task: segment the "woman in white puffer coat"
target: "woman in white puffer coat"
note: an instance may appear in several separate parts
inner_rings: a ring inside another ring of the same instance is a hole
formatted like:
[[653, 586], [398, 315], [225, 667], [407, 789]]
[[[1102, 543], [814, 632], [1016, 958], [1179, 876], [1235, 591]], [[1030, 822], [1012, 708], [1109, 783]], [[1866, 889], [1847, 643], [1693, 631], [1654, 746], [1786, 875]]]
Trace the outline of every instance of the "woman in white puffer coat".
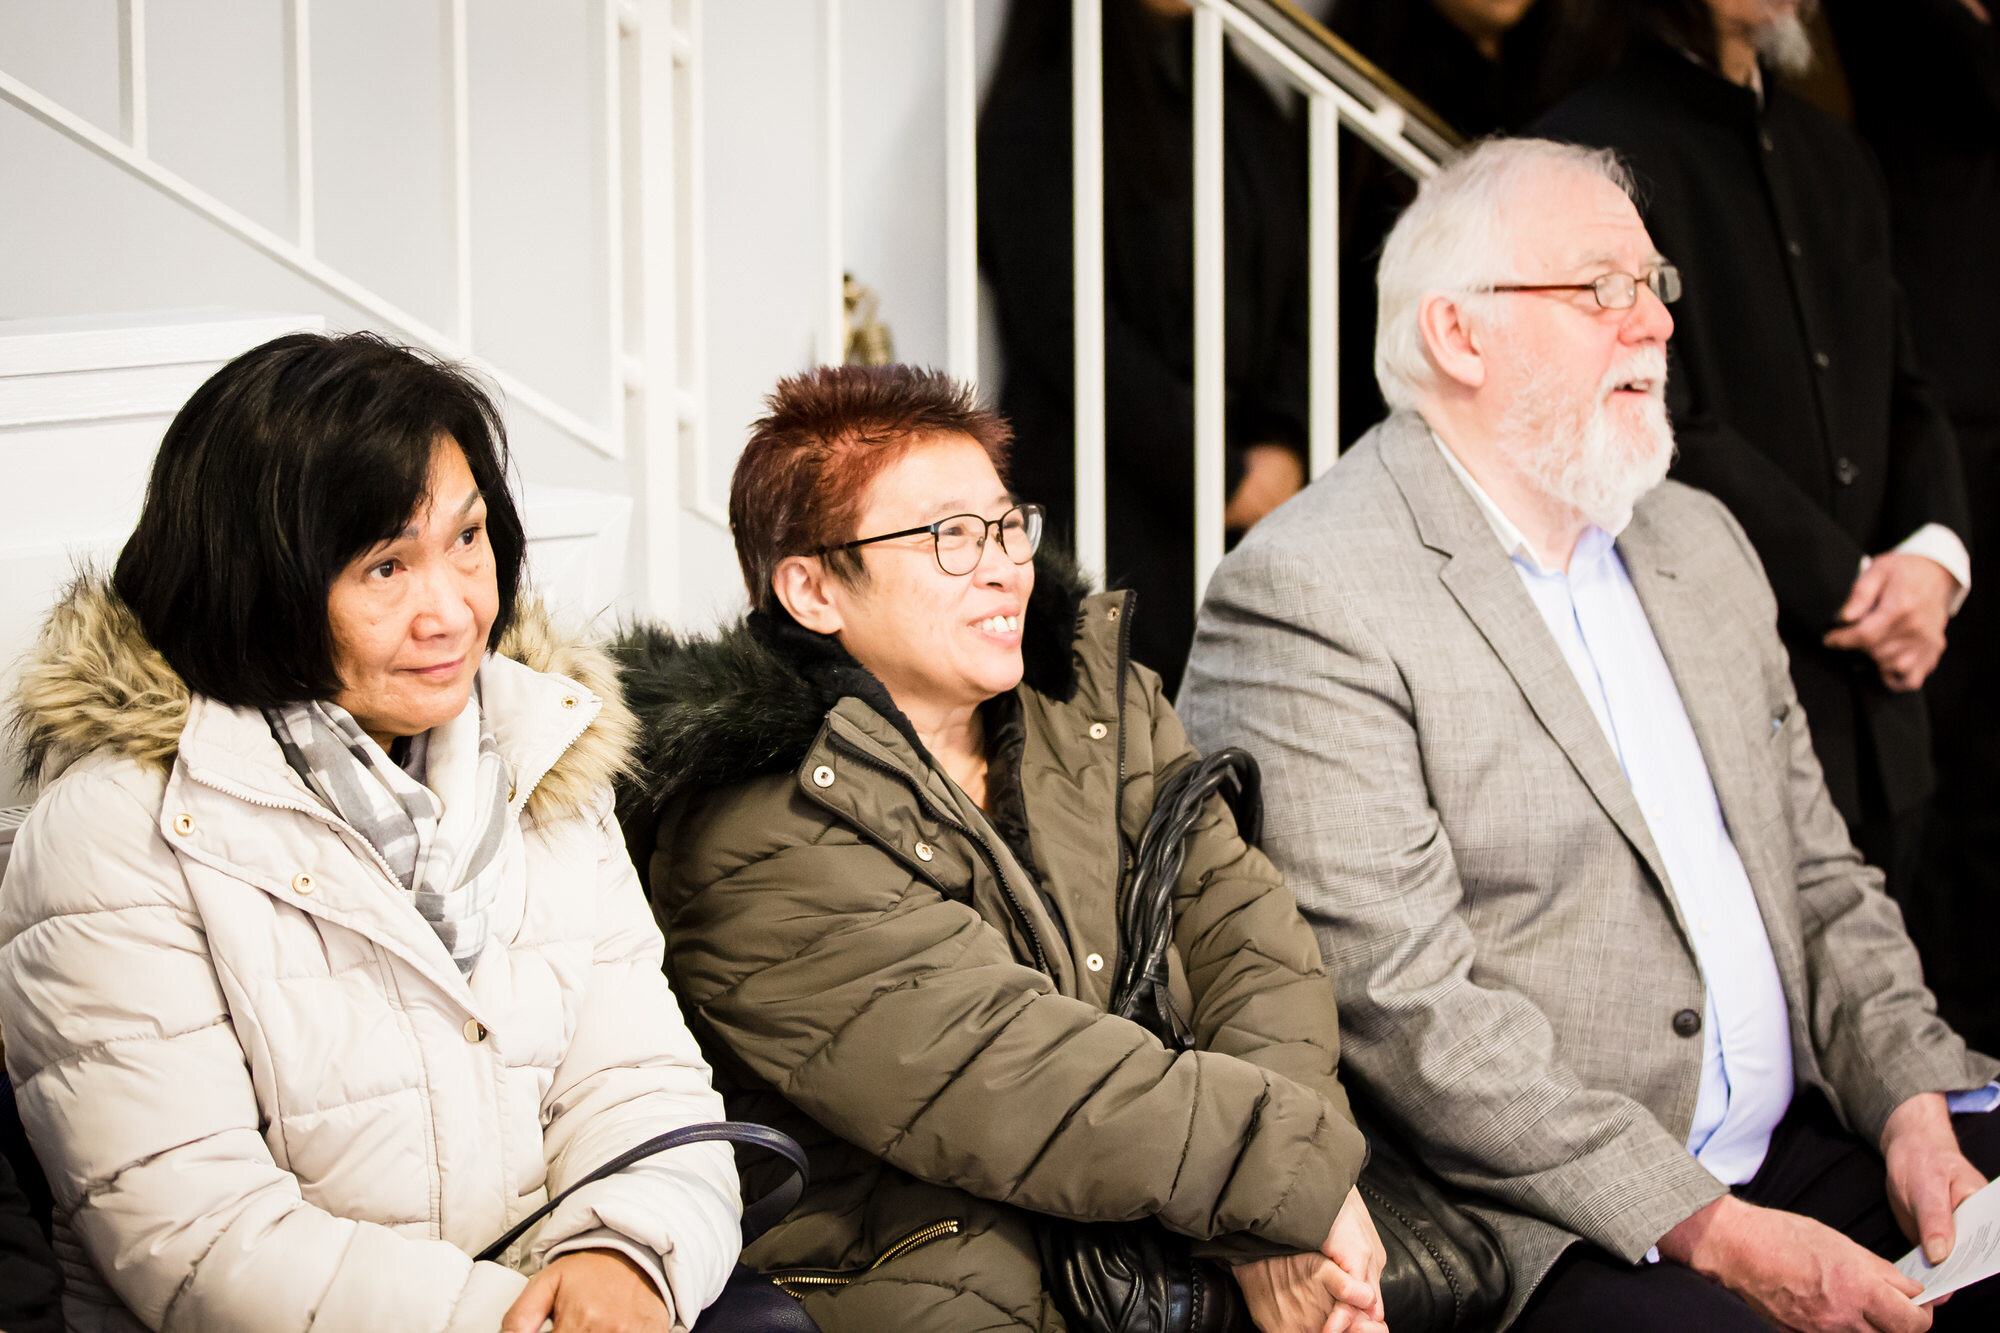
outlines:
[[684, 1329], [723, 1286], [738, 1251], [738, 1178], [725, 1144], [677, 1149], [581, 1190], [496, 1264], [469, 1258], [564, 1185], [650, 1136], [724, 1114], [660, 969], [663, 946], [612, 817], [610, 781], [623, 765], [631, 726], [607, 659], [561, 639], [519, 592], [524, 536], [506, 485], [505, 443], [492, 405], [462, 373], [368, 336], [291, 335], [244, 354], [199, 389], [165, 435], [140, 522], [109, 583], [85, 574], [55, 609], [22, 675], [13, 721], [42, 787], [0, 887], [0, 1028], [22, 1118], [53, 1187], [71, 1330], [467, 1332]]

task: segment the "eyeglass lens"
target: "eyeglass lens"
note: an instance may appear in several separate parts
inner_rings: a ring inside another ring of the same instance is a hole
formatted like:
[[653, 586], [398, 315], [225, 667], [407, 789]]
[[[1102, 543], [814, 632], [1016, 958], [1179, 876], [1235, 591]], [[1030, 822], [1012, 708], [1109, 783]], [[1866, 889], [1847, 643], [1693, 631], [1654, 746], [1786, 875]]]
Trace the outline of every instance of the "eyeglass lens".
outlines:
[[[1605, 274], [1594, 280], [1592, 287], [1600, 307], [1617, 310], [1628, 309], [1636, 303], [1638, 279], [1628, 273], [1615, 272]], [[1677, 268], [1671, 265], [1663, 265], [1645, 274], [1644, 282], [1664, 304], [1674, 304], [1681, 295], [1681, 281]]]
[[1040, 506], [1020, 506], [1009, 510], [993, 524], [976, 515], [957, 515], [940, 522], [935, 531], [935, 545], [939, 565], [948, 575], [970, 574], [978, 566], [989, 531], [997, 527], [1003, 552], [1016, 564], [1024, 564], [1034, 556], [1042, 535], [1044, 516]]

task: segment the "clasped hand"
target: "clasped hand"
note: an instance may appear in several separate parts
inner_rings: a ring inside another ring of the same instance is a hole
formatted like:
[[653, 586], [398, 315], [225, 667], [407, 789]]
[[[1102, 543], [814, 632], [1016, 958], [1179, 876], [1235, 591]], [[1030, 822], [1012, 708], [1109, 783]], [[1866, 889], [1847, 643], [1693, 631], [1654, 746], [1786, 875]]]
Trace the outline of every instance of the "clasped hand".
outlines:
[[1934, 560], [1913, 553], [1891, 552], [1873, 558], [1857, 579], [1837, 617], [1841, 625], [1823, 637], [1826, 647], [1863, 652], [1872, 658], [1885, 684], [1893, 691], [1908, 692], [1920, 687], [1939, 661], [1946, 644], [1945, 632], [1958, 584], [1954, 576]]
[[1259, 1333], [1387, 1333], [1379, 1282], [1387, 1257], [1359, 1191], [1351, 1189], [1320, 1252], [1283, 1256], [1237, 1265], [1233, 1271]]

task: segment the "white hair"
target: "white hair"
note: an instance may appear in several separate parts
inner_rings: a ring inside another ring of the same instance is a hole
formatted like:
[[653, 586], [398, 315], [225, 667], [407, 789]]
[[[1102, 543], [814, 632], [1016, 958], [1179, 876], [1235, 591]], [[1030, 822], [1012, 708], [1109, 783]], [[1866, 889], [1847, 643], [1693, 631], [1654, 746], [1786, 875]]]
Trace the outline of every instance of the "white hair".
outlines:
[[1582, 172], [1600, 177], [1631, 195], [1631, 177], [1613, 152], [1530, 138], [1493, 138], [1479, 142], [1426, 181], [1387, 237], [1377, 273], [1378, 311], [1374, 367], [1384, 399], [1392, 409], [1414, 409], [1436, 373], [1428, 357], [1419, 324], [1421, 304], [1437, 293], [1462, 299], [1514, 279], [1516, 204], [1553, 171]]

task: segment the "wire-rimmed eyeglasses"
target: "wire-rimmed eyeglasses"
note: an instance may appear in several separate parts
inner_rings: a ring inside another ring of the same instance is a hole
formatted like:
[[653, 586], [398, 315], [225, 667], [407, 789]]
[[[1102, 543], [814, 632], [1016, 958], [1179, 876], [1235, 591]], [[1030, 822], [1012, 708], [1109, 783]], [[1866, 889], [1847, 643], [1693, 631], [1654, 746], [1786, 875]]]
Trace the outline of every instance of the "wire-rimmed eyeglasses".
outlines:
[[1641, 283], [1650, 288], [1663, 304], [1672, 305], [1682, 294], [1681, 275], [1673, 264], [1660, 264], [1639, 275], [1622, 272], [1606, 273], [1589, 282], [1570, 283], [1494, 285], [1490, 290], [1497, 292], [1591, 291], [1600, 307], [1609, 310], [1628, 310], [1636, 303], [1638, 287]]
[[940, 569], [951, 576], [969, 575], [979, 566], [989, 534], [997, 532], [1003, 553], [1015, 564], [1026, 564], [1037, 551], [1043, 534], [1045, 510], [1040, 504], [1016, 505], [997, 519], [989, 520], [972, 513], [951, 515], [928, 524], [819, 548], [814, 554], [824, 554], [837, 550], [851, 550], [878, 542], [927, 533], [932, 537], [935, 558]]

